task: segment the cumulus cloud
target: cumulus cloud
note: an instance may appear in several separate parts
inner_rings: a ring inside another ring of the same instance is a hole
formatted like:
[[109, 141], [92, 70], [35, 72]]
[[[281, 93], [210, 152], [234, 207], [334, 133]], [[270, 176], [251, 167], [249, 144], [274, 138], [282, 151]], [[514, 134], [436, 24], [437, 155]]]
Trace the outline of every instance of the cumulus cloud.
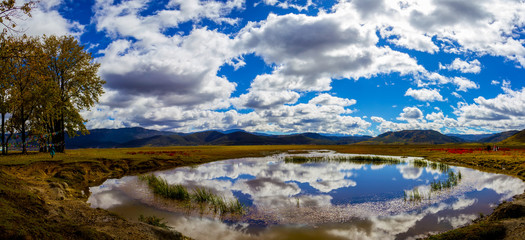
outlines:
[[420, 101], [425, 101], [429, 102], [438, 101], [444, 101], [443, 97], [442, 96], [437, 89], [414, 89], [410, 88], [406, 91], [405, 96], [410, 96]]
[[461, 103], [454, 113], [460, 117], [457, 119], [467, 126], [478, 127], [485, 127], [491, 130], [504, 130], [521, 129], [525, 128], [525, 111], [522, 106], [525, 104], [525, 88], [518, 90], [514, 90], [504, 87], [504, 93], [498, 95], [494, 98], [488, 99], [482, 96], [474, 99], [474, 103], [470, 104]]
[[332, 79], [348, 78], [352, 79], [367, 78], [383, 73], [397, 72], [402, 75], [425, 70], [416, 61], [407, 54], [395, 51], [387, 47], [377, 47], [378, 38], [373, 27], [363, 26], [352, 20], [357, 20], [350, 14], [344, 13], [340, 14], [336, 13], [330, 14], [320, 14], [316, 16], [311, 16], [290, 14], [281, 16], [272, 14], [264, 21], [246, 26], [240, 35], [240, 44], [248, 52], [252, 52], [262, 57], [267, 64], [277, 64], [272, 74], [258, 75], [251, 85], [255, 89], [284, 89], [304, 91], [323, 91], [330, 90]]
[[[186, 36], [175, 35], [171, 36], [162, 33], [165, 28], [177, 26], [180, 22], [204, 18], [216, 20], [233, 9], [242, 6], [242, 2], [236, 1], [230, 1], [222, 3], [211, 1], [204, 2], [198, 1], [170, 1], [166, 7], [175, 9], [182, 18], [167, 24], [163, 19], [165, 11], [156, 12], [151, 15], [143, 16], [142, 12], [147, 6], [148, 2], [132, 0], [120, 2], [116, 4], [112, 1], [98, 0], [93, 8], [95, 13], [93, 20], [98, 30], [103, 31], [116, 39], [100, 52], [104, 55], [97, 61], [101, 63], [100, 74], [108, 83], [104, 86], [110, 93], [102, 99], [101, 104], [116, 108], [128, 108], [133, 104], [134, 111], [141, 112], [141, 104], [146, 109], [153, 107], [158, 108], [177, 106], [182, 108], [197, 106], [204, 110], [228, 107], [230, 94], [235, 90], [236, 84], [223, 77], [216, 75], [223, 64], [237, 65], [243, 62], [234, 60], [240, 55], [234, 46], [234, 40], [225, 34], [205, 28], [195, 28]], [[206, 6], [211, 3], [212, 7]]]
[[234, 106], [239, 109], [245, 108], [260, 109], [270, 109], [285, 104], [294, 104], [298, 100], [300, 96], [298, 93], [291, 91], [250, 91], [248, 94], [244, 94], [237, 98], [234, 98], [231, 100]]
[[480, 73], [481, 69], [481, 63], [476, 59], [469, 62], [470, 61], [464, 61], [458, 58], [456, 58], [451, 64], [447, 65], [443, 65], [439, 64], [439, 69], [455, 70], [459, 71], [463, 73], [473, 73], [475, 74]]
[[22, 31], [23, 34], [34, 36], [51, 35], [72, 35], [78, 38], [84, 31], [85, 26], [76, 21], [69, 20], [62, 16], [58, 9], [63, 2], [63, 0], [49, 0], [47, 1], [42, 1], [38, 2], [35, 8], [31, 12], [31, 18], [24, 18], [23, 21], [17, 21], [18, 25], [17, 29]]
[[[525, 49], [519, 35], [514, 33], [515, 28], [524, 27], [525, 17], [525, 6], [519, 1], [499, 1], [495, 0], [481, 1], [471, 1], [467, 2], [459, 0], [443, 1], [428, 1], [408, 0], [401, 3], [396, 1], [383, 1], [379, 8], [369, 8], [371, 14], [375, 17], [369, 17], [362, 20], [378, 26], [380, 34], [391, 43], [404, 48], [433, 53], [441, 50], [451, 53], [462, 53], [475, 52], [482, 55], [502, 56], [525, 67]], [[359, 1], [345, 2], [336, 6], [336, 10], [357, 11], [361, 8]]]
[[[135, 102], [137, 97], [148, 97], [156, 99], [161, 103], [165, 105], [192, 106], [212, 102], [216, 100], [227, 100], [236, 85], [225, 78], [217, 76], [217, 72], [221, 66], [235, 55], [230, 38], [222, 33], [205, 29], [194, 29], [190, 35], [184, 38], [178, 37], [165, 38], [162, 43], [151, 45], [144, 45], [140, 43], [124, 40], [117, 40], [110, 44], [107, 49], [103, 51], [104, 56], [98, 60], [101, 64], [100, 73], [107, 82], [105, 87], [119, 92], [118, 97], [123, 98], [135, 99], [131, 101], [117, 101], [108, 98], [108, 103], [117, 103], [121, 104]], [[211, 53], [209, 49], [217, 49]]]
[[427, 114], [425, 118], [428, 120], [433, 121], [444, 119], [444, 115], [443, 112], [433, 112], [435, 113]]
[[[340, 1], [330, 10], [321, 10], [314, 16], [303, 14], [269, 15], [266, 19], [241, 26], [233, 13], [245, 9], [245, 0], [216, 1], [188, 0], [170, 0], [163, 8], [153, 12], [149, 11], [152, 1], [127, 0], [123, 1], [97, 0], [93, 9], [95, 16], [91, 19], [97, 30], [104, 33], [113, 41], [100, 53], [101, 75], [107, 82], [106, 91], [98, 108], [84, 114], [92, 119], [89, 126], [108, 127], [136, 126], [179, 131], [192, 131], [210, 129], [242, 128], [249, 131], [292, 132], [314, 131], [324, 133], [338, 132], [352, 134], [365, 132], [371, 124], [362, 118], [351, 116], [354, 110], [348, 109], [360, 100], [339, 98], [323, 92], [332, 90], [332, 81], [346, 79], [362, 81], [376, 76], [394, 74], [411, 81], [418, 86], [407, 89], [405, 95], [424, 102], [447, 101], [438, 89], [447, 83], [454, 87], [451, 95], [462, 98], [458, 93], [480, 88], [478, 83], [461, 76], [444, 76], [437, 72], [428, 71], [412, 56], [396, 49], [402, 48], [431, 53], [443, 51], [471, 56], [501, 56], [525, 67], [525, 48], [515, 29], [525, 26], [525, 7], [518, 2], [506, 2], [490, 0], [480, 2], [407, 0], [402, 2], [377, 0]], [[440, 129], [455, 126], [481, 126], [483, 119], [501, 120], [498, 126], [508, 128], [521, 122], [509, 123], [519, 117], [509, 117], [506, 112], [517, 114], [519, 110], [501, 106], [502, 96], [494, 99], [476, 98], [473, 104], [459, 104], [456, 109], [457, 120], [433, 113], [426, 116], [416, 107], [404, 109], [398, 119], [407, 122], [396, 123], [377, 117], [370, 118], [380, 130], [425, 129]], [[232, 98], [238, 84], [219, 73], [224, 66], [232, 66], [235, 70], [246, 65], [242, 57], [249, 54], [260, 57], [270, 69], [250, 79], [249, 89]], [[480, 73], [482, 67], [479, 60], [463, 60], [456, 58], [450, 64], [440, 65], [440, 68], [465, 73]], [[283, 8], [294, 8], [301, 11], [313, 6], [312, 1], [279, 0], [265, 0], [258, 3]], [[82, 31], [82, 26], [67, 21], [56, 26], [69, 31]], [[180, 24], [191, 22], [193, 29], [185, 33], [176, 31]], [[46, 3], [50, 12], [55, 11], [57, 0]], [[318, 95], [311, 99], [300, 99], [309, 91]], [[508, 91], [502, 94], [513, 99], [519, 94]], [[229, 33], [221, 33], [221, 26], [231, 27]], [[214, 27], [202, 27], [203, 22], [213, 22]], [[380, 44], [384, 40], [396, 47]]]
[[[267, 5], [279, 7], [285, 9], [292, 8], [301, 11], [307, 10], [309, 7], [314, 5], [312, 1], [313, 0], [307, 0], [306, 3], [301, 4], [301, 2], [305, 2], [304, 1], [292, 0], [286, 0], [282, 1], [276, 0], [263, 0], [262, 2]], [[259, 3], [255, 3], [256, 6]]]
[[470, 80], [463, 77], [454, 77], [452, 80], [452, 81], [457, 87], [457, 91], [461, 91], [465, 92], [469, 90], [467, 89], [479, 89], [479, 85], [476, 83]]
[[458, 120], [449, 117], [444, 115], [441, 111], [428, 114], [423, 118], [423, 112], [416, 107], [405, 107], [400, 115], [396, 120], [401, 120], [406, 122], [394, 122], [385, 120], [381, 118], [378, 120], [381, 120], [377, 128], [380, 132], [395, 131], [407, 130], [422, 129], [429, 129], [444, 132], [448, 132], [454, 129], [462, 128]]
[[375, 116], [372, 116], [371, 119], [373, 122], [380, 123], [385, 121], [383, 118]]
[[346, 107], [353, 105], [357, 102], [353, 99], [348, 99], [336, 97], [330, 95], [325, 93], [323, 93], [316, 97], [315, 97], [309, 101], [309, 103], [319, 105], [332, 105]]
[[423, 114], [421, 110], [416, 107], [405, 107], [400, 115], [399, 119], [402, 120], [408, 120], [419, 119], [423, 117]]

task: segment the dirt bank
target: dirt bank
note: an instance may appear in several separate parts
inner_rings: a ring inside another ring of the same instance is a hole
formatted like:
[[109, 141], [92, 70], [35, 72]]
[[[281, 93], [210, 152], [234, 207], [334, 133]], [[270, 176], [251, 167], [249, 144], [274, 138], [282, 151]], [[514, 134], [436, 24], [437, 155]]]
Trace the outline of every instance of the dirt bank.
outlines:
[[153, 160], [138, 163], [124, 160], [114, 161], [105, 160], [62, 164], [58, 162], [38, 162], [27, 165], [1, 166], [0, 171], [0, 239], [186, 239], [180, 233], [167, 230], [136, 221], [130, 221], [122, 218], [105, 210], [90, 208], [86, 202], [89, 192], [87, 188], [101, 183], [109, 178], [117, 178], [122, 176], [171, 167], [178, 166], [181, 162], [151, 159]]

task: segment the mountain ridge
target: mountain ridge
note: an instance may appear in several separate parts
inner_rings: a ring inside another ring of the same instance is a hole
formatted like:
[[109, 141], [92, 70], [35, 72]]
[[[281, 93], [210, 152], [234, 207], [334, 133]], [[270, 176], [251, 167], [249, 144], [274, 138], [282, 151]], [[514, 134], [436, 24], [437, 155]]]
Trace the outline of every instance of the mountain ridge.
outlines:
[[223, 131], [213, 130], [190, 133], [181, 133], [146, 129], [139, 127], [131, 128], [109, 129], [96, 129], [90, 130], [91, 134], [67, 139], [66, 144], [67, 148], [127, 148], [149, 146], [186, 146], [209, 145], [283, 145], [300, 144], [323, 145], [362, 144], [437, 144], [469, 142], [498, 142], [513, 134], [517, 134], [519, 131], [511, 131], [493, 134], [477, 135], [463, 135], [459, 134], [445, 135], [433, 130], [406, 130], [394, 132], [388, 132], [381, 134], [376, 137], [366, 136], [343, 136], [325, 135], [312, 132], [284, 135], [271, 135], [267, 134], [253, 133], [238, 129]]

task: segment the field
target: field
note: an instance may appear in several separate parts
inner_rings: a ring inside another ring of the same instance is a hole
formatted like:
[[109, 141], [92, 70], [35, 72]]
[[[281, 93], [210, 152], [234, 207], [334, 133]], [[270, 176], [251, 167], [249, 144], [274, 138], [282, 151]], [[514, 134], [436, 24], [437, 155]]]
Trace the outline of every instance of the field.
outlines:
[[[461, 145], [353, 145], [319, 146], [314, 145], [258, 146], [208, 146], [119, 149], [89, 149], [69, 150], [64, 154], [57, 154], [53, 159], [49, 154], [35, 153], [24, 155], [15, 153], [0, 158], [0, 238], [77, 239], [104, 239], [137, 237], [146, 239], [151, 238], [162, 239], [185, 238], [178, 234], [137, 221], [127, 221], [102, 209], [91, 209], [85, 202], [87, 198], [87, 187], [98, 185], [107, 179], [143, 173], [155, 170], [198, 164], [225, 159], [248, 157], [257, 157], [294, 150], [328, 149], [343, 153], [370, 154], [404, 156], [421, 156], [433, 161], [511, 175], [525, 180], [525, 147], [501, 147], [499, 151], [487, 151], [485, 145], [469, 144]], [[512, 203], [503, 204], [495, 210], [496, 217], [492, 216], [479, 219], [477, 223], [433, 238], [440, 239], [455, 239], [470, 236], [486, 237], [523, 236], [525, 230], [514, 227], [525, 223], [525, 206], [523, 196]], [[518, 216], [513, 215], [509, 217], [508, 212], [517, 212]]]

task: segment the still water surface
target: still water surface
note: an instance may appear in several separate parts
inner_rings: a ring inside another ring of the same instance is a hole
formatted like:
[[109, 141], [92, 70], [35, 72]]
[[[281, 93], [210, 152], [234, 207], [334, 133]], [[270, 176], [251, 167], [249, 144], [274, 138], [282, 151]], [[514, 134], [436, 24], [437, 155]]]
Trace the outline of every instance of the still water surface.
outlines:
[[[171, 184], [181, 184], [189, 188], [204, 187], [227, 199], [239, 199], [248, 209], [245, 217], [219, 216], [203, 209], [190, 209], [178, 203], [153, 196], [148, 187], [135, 176], [129, 176], [118, 179], [110, 179], [99, 186], [90, 188], [91, 195], [88, 201], [94, 208], [103, 208], [135, 220], [141, 215], [162, 217], [170, 226], [188, 236], [197, 239], [407, 239], [424, 236], [429, 233], [441, 232], [467, 224], [482, 214], [490, 214], [495, 205], [525, 191], [525, 183], [519, 179], [500, 174], [487, 173], [462, 167], [422, 165], [418, 158], [399, 158], [404, 162], [396, 164], [382, 164], [330, 161], [332, 157], [351, 156], [327, 151], [319, 151], [306, 154], [293, 154], [293, 156], [324, 157], [326, 161], [291, 163], [284, 159], [291, 154], [282, 154], [261, 158], [248, 158], [219, 161], [192, 167], [184, 167], [152, 173], [167, 180]], [[445, 182], [451, 172], [462, 175], [456, 186], [438, 191], [431, 191], [431, 183]], [[415, 190], [420, 194], [421, 200], [409, 201]]]

